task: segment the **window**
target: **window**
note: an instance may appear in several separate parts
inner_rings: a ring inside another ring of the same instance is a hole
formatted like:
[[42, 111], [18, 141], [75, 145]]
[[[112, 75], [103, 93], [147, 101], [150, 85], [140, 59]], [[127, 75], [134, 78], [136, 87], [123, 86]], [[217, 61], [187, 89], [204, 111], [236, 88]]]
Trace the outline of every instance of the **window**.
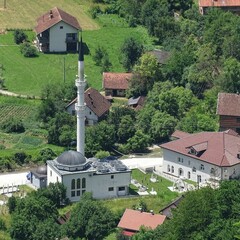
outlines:
[[114, 175], [111, 175], [111, 179], [114, 179]]
[[200, 166], [200, 170], [204, 170], [204, 165], [202, 163]]
[[80, 196], [80, 190], [77, 191], [77, 196]]
[[236, 122], [240, 123], [240, 118], [238, 116], [236, 119]]
[[109, 187], [108, 190], [109, 191], [113, 191], [115, 189], [113, 187]]
[[71, 191], [71, 197], [75, 197], [75, 191]]
[[72, 179], [71, 185], [71, 189], [75, 189], [75, 179]]
[[191, 174], [189, 170], [188, 172], [188, 179], [192, 178], [191, 177]]
[[184, 163], [183, 162], [183, 158], [178, 157], [178, 162]]
[[211, 174], [215, 174], [215, 169], [213, 168], [211, 168], [210, 172]]
[[124, 191], [125, 189], [125, 187], [119, 187], [118, 190], [120, 191]]
[[196, 167], [193, 167], [192, 170], [194, 172], [196, 172]]
[[63, 29], [63, 26], [60, 26], [60, 29]]
[[170, 172], [170, 165], [168, 165], [167, 168], [168, 172]]
[[90, 110], [89, 114], [91, 115], [92, 113]]
[[81, 181], [79, 177], [77, 180], [77, 189], [80, 189], [81, 187]]
[[174, 166], [171, 167], [171, 172], [174, 173]]
[[82, 188], [86, 188], [86, 179], [84, 177], [82, 180]]
[[200, 183], [202, 181], [201, 176], [202, 175], [198, 175], [197, 178], [198, 183]]

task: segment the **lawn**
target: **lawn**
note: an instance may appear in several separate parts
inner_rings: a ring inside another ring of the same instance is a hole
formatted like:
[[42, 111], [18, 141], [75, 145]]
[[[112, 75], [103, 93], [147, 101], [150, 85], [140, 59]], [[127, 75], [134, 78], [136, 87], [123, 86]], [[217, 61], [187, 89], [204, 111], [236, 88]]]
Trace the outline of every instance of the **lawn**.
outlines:
[[[17, 93], [29, 95], [39, 96], [41, 92], [42, 87], [48, 83], [56, 83], [60, 84], [64, 82], [64, 70], [65, 72], [65, 81], [74, 84], [77, 71], [77, 54], [47, 54], [39, 53], [39, 56], [35, 58], [26, 58], [20, 53], [19, 46], [13, 44], [13, 32], [10, 31], [6, 34], [0, 34], [0, 63], [3, 64], [4, 70], [3, 75], [5, 79], [6, 88], [10, 91]], [[125, 38], [132, 36], [140, 40], [144, 45], [146, 49], [151, 49], [153, 40], [149, 37], [145, 28], [141, 27], [129, 28], [124, 20], [114, 15], [100, 15], [97, 19], [98, 24], [102, 26], [101, 29], [95, 30], [87, 30], [83, 31], [83, 40], [87, 45], [89, 52], [85, 57], [85, 73], [87, 76], [87, 81], [89, 85], [99, 90], [102, 88], [102, 76], [101, 67], [96, 66], [92, 58], [96, 48], [100, 46], [104, 47], [107, 51], [112, 65], [110, 71], [117, 72], [123, 72], [124, 70], [120, 62], [119, 56], [120, 54], [120, 48], [123, 43]], [[28, 31], [29, 39], [33, 39], [34, 33]], [[64, 66], [64, 60], [65, 62], [65, 69]]]
[[14, 29], [18, 28], [25, 29], [33, 29], [36, 25], [36, 19], [43, 14], [48, 11], [55, 6], [71, 14], [77, 18], [79, 22], [81, 27], [85, 30], [86, 29], [93, 30], [99, 28], [98, 24], [89, 17], [88, 10], [92, 6], [92, 2], [88, 0], [43, 0], [39, 1], [27, 0], [6, 0], [6, 7], [4, 10], [4, 1], [0, 1], [0, 33], [2, 29]]
[[[168, 189], [169, 186], [172, 186], [172, 182], [169, 181], [163, 178], [158, 176], [158, 182], [154, 183], [150, 182], [151, 175], [150, 173], [146, 174], [145, 174], [140, 171], [136, 169], [132, 171], [132, 178], [137, 180], [137, 181], [143, 185], [148, 187], [148, 191], [152, 191], [152, 187], [156, 192], [157, 190], [157, 195], [139, 196], [135, 196], [127, 198], [121, 198], [105, 200], [104, 199], [103, 204], [115, 212], [123, 211], [123, 209], [128, 208], [132, 208], [132, 206], [138, 204], [140, 200], [143, 200], [147, 205], [148, 209], [152, 209], [155, 213], [158, 213], [160, 209], [167, 205], [168, 204], [175, 199], [178, 195], [176, 192], [173, 192]], [[137, 190], [135, 186], [131, 185], [130, 187], [132, 192]]]

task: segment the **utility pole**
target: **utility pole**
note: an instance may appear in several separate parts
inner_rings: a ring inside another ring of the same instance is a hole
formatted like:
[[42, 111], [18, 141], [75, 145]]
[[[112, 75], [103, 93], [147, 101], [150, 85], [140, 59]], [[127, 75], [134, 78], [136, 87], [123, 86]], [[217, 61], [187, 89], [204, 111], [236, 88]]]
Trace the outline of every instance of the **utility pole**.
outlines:
[[63, 78], [64, 84], [66, 79], [65, 68], [65, 55], [63, 58]]

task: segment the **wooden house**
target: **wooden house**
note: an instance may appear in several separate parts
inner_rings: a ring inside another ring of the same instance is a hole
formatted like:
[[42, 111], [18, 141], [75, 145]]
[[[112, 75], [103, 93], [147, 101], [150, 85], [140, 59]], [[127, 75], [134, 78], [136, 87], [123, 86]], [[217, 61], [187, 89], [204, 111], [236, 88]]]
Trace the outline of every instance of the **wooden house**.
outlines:
[[239, 94], [225, 93], [220, 93], [218, 94], [217, 107], [217, 113], [219, 116], [219, 125], [220, 131], [224, 131], [228, 129], [232, 129], [238, 133], [240, 133], [240, 96]]

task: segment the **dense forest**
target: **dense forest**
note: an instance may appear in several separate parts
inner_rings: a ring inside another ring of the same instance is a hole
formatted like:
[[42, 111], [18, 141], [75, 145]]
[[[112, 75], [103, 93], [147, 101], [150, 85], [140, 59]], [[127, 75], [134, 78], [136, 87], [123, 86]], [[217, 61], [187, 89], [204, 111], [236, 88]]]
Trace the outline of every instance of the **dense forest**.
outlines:
[[[150, 49], [143, 44], [140, 39], [136, 39], [132, 37], [125, 39], [120, 50], [120, 60], [127, 72], [132, 72], [133, 76], [130, 82], [130, 87], [127, 93], [128, 97], [143, 95], [147, 97], [144, 107], [139, 111], [133, 111], [125, 107], [113, 107], [111, 112], [107, 119], [99, 124], [86, 130], [86, 156], [96, 155], [100, 151], [110, 151], [114, 147], [123, 153], [136, 152], [143, 152], [151, 143], [160, 143], [168, 140], [172, 132], [177, 129], [191, 133], [203, 131], [218, 131], [218, 117], [216, 113], [217, 96], [219, 92], [238, 93], [240, 86], [240, 58], [239, 45], [240, 41], [239, 16], [214, 8], [210, 9], [206, 15], [200, 15], [198, 6], [191, 1], [141, 0], [141, 5], [138, 0], [96, 1], [108, 3], [103, 11], [97, 4], [92, 9], [95, 18], [101, 14], [113, 13], [125, 18], [131, 28], [140, 25], [147, 28], [149, 34], [154, 38], [155, 44], [154, 48], [160, 49], [170, 53], [170, 57], [166, 63], [160, 65], [156, 58], [149, 53]], [[39, 115], [48, 130], [48, 142], [65, 146], [74, 138], [74, 122], [62, 112], [59, 96], [65, 96], [62, 90], [56, 87], [51, 87], [57, 91], [51, 93], [44, 91], [48, 93], [47, 100], [42, 104]], [[96, 62], [104, 56], [104, 50], [100, 49], [93, 56]], [[73, 95], [74, 91], [70, 90]]]

